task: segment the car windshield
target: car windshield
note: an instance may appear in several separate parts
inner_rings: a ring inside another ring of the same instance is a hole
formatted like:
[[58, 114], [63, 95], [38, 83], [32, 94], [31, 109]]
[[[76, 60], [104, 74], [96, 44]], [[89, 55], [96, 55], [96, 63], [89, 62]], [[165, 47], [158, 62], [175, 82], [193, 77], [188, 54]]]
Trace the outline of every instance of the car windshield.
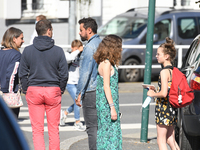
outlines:
[[101, 36], [105, 36], [109, 34], [115, 34], [121, 37], [122, 38], [136, 38], [143, 30], [146, 27], [147, 23], [147, 19], [141, 18], [136, 18], [120, 17], [116, 17], [109, 22], [98, 30], [98, 34]]

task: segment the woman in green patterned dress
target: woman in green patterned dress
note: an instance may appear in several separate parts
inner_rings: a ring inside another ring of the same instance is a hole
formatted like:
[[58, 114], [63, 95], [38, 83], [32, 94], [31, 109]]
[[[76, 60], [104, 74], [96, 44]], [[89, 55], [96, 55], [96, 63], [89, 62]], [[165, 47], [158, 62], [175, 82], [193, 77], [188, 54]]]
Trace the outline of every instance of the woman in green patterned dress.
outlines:
[[95, 59], [98, 65], [97, 87], [96, 88], [96, 104], [98, 121], [97, 142], [97, 149], [100, 150], [121, 150], [122, 148], [122, 136], [120, 122], [119, 111], [119, 107], [118, 84], [118, 70], [116, 69], [116, 65], [118, 65], [121, 58], [122, 45], [122, 41], [121, 38], [115, 35], [108, 35], [103, 39], [94, 55], [94, 59]]
[[161, 44], [157, 50], [156, 59], [157, 57], [158, 63], [163, 64], [163, 68], [160, 72], [159, 78], [158, 82], [159, 92], [156, 93], [156, 92], [150, 89], [147, 93], [148, 96], [157, 98], [155, 112], [155, 117], [157, 126], [157, 141], [159, 148], [159, 150], [168, 150], [166, 143], [169, 145], [172, 150], [180, 150], [179, 146], [178, 145], [175, 140], [174, 126], [176, 125], [177, 121], [177, 108], [173, 108], [169, 102], [169, 98], [168, 94], [171, 86], [172, 76], [172, 72], [173, 66], [172, 68], [172, 63], [176, 55], [176, 51], [173, 40], [171, 40], [168, 36], [166, 39], [166, 43]]

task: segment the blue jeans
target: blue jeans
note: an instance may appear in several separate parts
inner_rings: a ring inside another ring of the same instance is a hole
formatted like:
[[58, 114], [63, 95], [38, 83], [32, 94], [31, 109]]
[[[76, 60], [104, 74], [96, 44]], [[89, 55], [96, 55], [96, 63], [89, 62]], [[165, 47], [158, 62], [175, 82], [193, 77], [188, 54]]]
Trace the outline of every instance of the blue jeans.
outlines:
[[66, 88], [72, 98], [74, 102], [75, 103], [71, 105], [67, 110], [68, 113], [70, 113], [74, 111], [74, 117], [76, 121], [80, 120], [80, 107], [76, 105], [75, 99], [75, 95], [77, 90], [77, 84], [67, 84]]

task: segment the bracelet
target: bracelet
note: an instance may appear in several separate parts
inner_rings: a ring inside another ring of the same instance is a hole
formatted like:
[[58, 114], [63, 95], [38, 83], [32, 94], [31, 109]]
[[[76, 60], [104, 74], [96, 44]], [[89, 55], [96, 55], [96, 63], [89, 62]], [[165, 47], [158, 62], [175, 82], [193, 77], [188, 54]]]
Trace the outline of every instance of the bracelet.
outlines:
[[114, 105], [114, 103], [109, 104], [110, 107], [113, 107]]

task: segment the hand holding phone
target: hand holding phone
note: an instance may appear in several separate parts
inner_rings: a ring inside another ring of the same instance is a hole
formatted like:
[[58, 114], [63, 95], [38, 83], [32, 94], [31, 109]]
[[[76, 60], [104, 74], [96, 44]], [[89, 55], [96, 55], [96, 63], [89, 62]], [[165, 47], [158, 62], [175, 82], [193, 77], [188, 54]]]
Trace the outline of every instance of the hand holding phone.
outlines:
[[142, 84], [143, 88], [145, 88], [149, 90], [149, 89], [152, 90], [156, 91], [156, 89], [154, 85], [146, 84]]

